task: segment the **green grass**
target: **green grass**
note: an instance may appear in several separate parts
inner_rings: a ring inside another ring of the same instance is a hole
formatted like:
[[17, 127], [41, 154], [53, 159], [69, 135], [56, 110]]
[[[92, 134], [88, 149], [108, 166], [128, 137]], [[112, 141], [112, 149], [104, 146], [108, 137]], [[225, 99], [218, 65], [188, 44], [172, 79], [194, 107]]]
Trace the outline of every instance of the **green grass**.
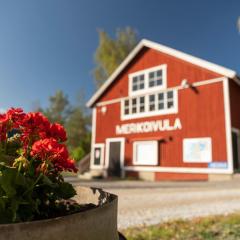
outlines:
[[127, 238], [129, 240], [240, 240], [240, 213], [238, 214], [233, 214], [225, 216], [217, 216], [201, 218], [190, 220], [181, 220], [173, 221], [157, 225], [147, 227], [131, 228], [123, 231], [123, 233]]

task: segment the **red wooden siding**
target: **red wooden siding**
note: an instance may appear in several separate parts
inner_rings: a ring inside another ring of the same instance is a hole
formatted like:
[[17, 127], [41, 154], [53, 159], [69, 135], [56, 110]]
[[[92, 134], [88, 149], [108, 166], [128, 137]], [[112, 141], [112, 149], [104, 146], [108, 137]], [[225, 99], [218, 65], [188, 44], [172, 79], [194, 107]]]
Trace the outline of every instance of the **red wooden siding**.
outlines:
[[188, 79], [188, 81], [192, 83], [195, 82], [220, 77], [222, 77], [218, 74], [210, 71], [177, 58], [160, 52], [153, 49], [144, 48], [128, 66], [118, 77], [98, 101], [98, 102], [105, 101], [117, 98], [124, 97], [128, 96], [128, 74], [163, 64], [167, 64], [167, 87], [171, 87], [180, 85], [183, 79]]
[[[166, 167], [205, 167], [208, 165], [204, 163], [183, 163], [182, 143], [184, 138], [212, 137], [213, 155], [213, 161], [226, 161], [227, 159], [226, 149], [224, 103], [223, 92], [223, 82], [219, 82], [198, 87], [198, 93], [196, 93], [190, 89], [186, 89], [178, 91], [179, 105], [179, 114], [163, 115], [131, 120], [121, 121], [120, 116], [120, 103], [116, 103], [107, 105], [107, 112], [103, 114], [100, 107], [97, 108], [96, 143], [105, 143], [106, 138], [121, 137], [126, 137], [125, 152], [125, 164], [130, 166], [132, 165], [133, 149], [133, 143], [130, 139], [147, 137], [145, 138], [160, 136], [167, 140], [167, 142], [160, 142], [160, 160], [159, 165]], [[182, 125], [182, 129], [180, 130], [159, 132], [122, 135], [115, 135], [115, 129], [116, 125], [126, 123], [168, 119], [173, 122], [176, 117], [180, 118]], [[168, 140], [170, 136], [172, 140]]]
[[208, 180], [208, 175], [206, 174], [199, 174], [181, 173], [161, 173], [157, 172], [159, 173], [155, 173], [155, 179], [156, 181], [163, 180], [168, 180], [172, 181], [177, 180], [188, 181], [199, 180], [197, 181], [204, 180]]
[[[134, 139], [161, 139], [159, 142], [159, 159], [158, 166], [165, 167], [208, 168], [208, 163], [183, 163], [183, 138], [197, 138], [210, 137], [212, 140], [212, 158], [213, 162], [227, 162], [227, 151], [224, 100], [223, 81], [214, 83], [197, 86], [197, 92], [189, 88], [183, 89], [178, 91], [178, 114], [160, 115], [151, 117], [139, 118], [128, 120], [121, 120], [121, 106], [120, 101], [106, 105], [107, 112], [103, 113], [101, 107], [97, 107], [96, 132], [96, 143], [106, 143], [107, 138], [125, 137], [125, 144], [124, 161], [125, 166], [133, 166], [133, 145]], [[222, 76], [206, 69], [152, 49], [144, 48], [139, 53], [134, 59], [117, 78], [98, 101], [97, 103], [124, 97], [128, 97], [129, 82], [128, 81], [128, 74], [163, 64], [167, 64], [167, 88], [180, 86], [183, 79], [187, 79], [191, 83], [214, 79]], [[182, 130], [130, 134], [116, 135], [116, 126], [122, 124], [169, 119], [172, 126], [176, 118], [180, 119], [182, 126]], [[230, 79], [231, 110], [233, 126], [240, 129], [240, 88]], [[165, 173], [155, 172], [155, 180], [208, 180], [208, 174], [173, 173], [167, 172]], [[128, 176], [138, 176], [139, 174], [133, 171], [127, 171]]]

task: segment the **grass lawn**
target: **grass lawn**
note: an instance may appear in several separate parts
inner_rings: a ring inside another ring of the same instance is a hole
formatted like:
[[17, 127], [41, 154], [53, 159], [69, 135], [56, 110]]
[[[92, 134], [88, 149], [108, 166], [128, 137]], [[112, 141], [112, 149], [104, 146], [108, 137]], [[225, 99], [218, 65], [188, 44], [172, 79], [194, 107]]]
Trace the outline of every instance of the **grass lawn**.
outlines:
[[147, 227], [131, 228], [123, 231], [123, 233], [127, 238], [129, 240], [192, 240], [201, 240], [205, 239], [210, 240], [235, 240], [240, 239], [240, 213], [236, 214], [232, 214], [225, 216], [217, 216], [201, 218], [190, 220], [181, 220], [173, 221], [157, 225]]

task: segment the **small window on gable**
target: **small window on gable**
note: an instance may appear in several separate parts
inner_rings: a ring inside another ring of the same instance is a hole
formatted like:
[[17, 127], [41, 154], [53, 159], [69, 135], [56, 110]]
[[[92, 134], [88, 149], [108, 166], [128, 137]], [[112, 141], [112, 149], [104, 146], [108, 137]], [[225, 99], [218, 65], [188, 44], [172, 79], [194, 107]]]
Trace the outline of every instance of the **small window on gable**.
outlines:
[[136, 91], [144, 89], [145, 85], [145, 78], [144, 74], [139, 74], [141, 75], [135, 76], [132, 78], [132, 91]]
[[162, 70], [155, 70], [157, 71], [153, 71], [149, 72], [148, 84], [150, 88], [157, 86], [161, 86], [163, 83], [162, 74]]
[[129, 95], [130, 95], [134, 96], [139, 94], [148, 93], [154, 90], [161, 90], [166, 89], [167, 85], [166, 80], [167, 73], [166, 72], [167, 68], [166, 63], [162, 65], [145, 69], [140, 71], [129, 74]]

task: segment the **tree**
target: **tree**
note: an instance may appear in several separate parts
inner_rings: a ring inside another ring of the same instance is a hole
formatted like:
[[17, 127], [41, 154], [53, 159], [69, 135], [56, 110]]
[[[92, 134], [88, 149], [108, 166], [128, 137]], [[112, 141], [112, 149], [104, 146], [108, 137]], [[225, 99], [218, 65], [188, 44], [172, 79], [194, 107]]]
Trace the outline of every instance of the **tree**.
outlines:
[[[82, 147], [85, 153], [87, 153], [90, 149], [90, 141], [88, 141], [89, 128], [90, 124], [90, 118], [89, 116], [85, 116], [81, 108], [79, 107], [74, 107], [71, 112], [65, 125], [67, 133], [68, 139], [67, 143], [69, 147], [70, 151], [72, 151], [76, 148], [80, 146]], [[87, 145], [85, 141], [89, 142], [89, 146]]]
[[69, 113], [70, 108], [68, 98], [61, 90], [58, 90], [55, 94], [54, 96], [50, 96], [49, 99], [50, 104], [48, 108], [45, 110], [43, 110], [43, 113], [48, 117], [51, 122], [56, 122], [60, 123], [64, 125], [64, 124]]
[[49, 106], [45, 109], [41, 108], [39, 104], [37, 104], [34, 110], [43, 112], [47, 116], [51, 122], [57, 122], [63, 125], [67, 132], [67, 136], [68, 140], [67, 143], [70, 153], [75, 160], [79, 160], [83, 158], [90, 150], [91, 135], [90, 134], [90, 116], [86, 109], [84, 102], [85, 102], [83, 89], [77, 96], [78, 103], [73, 106], [69, 103], [68, 98], [62, 91], [57, 91], [54, 96], [49, 96]]
[[96, 66], [93, 72], [94, 77], [97, 88], [99, 88], [104, 82], [113, 72], [120, 64], [126, 57], [129, 53], [136, 45], [138, 41], [137, 38], [137, 34], [135, 30], [129, 27], [122, 29], [118, 29], [116, 32], [116, 38], [111, 38], [104, 30], [99, 30], [99, 45], [95, 53], [95, 58]]

